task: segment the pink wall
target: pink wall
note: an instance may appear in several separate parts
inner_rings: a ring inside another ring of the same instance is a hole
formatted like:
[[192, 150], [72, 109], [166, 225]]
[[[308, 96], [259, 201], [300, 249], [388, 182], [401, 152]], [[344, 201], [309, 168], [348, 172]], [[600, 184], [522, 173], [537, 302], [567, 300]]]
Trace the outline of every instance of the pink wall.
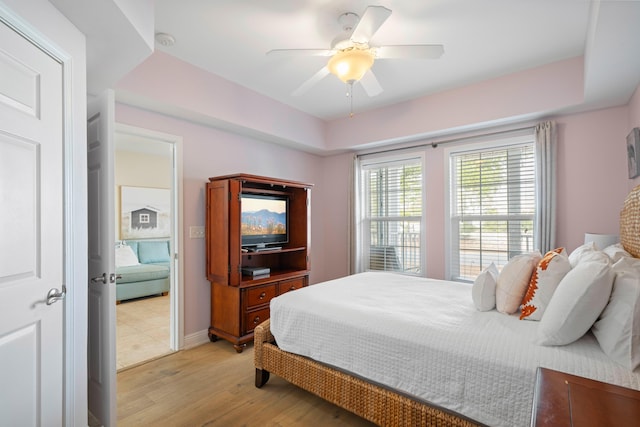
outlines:
[[557, 243], [572, 249], [583, 243], [585, 232], [618, 234], [618, 226], [619, 212], [628, 191], [626, 145], [627, 107], [619, 107], [587, 113], [559, 117], [555, 119], [559, 126], [558, 132], [557, 205]]
[[117, 83], [118, 97], [127, 96], [133, 97], [150, 105], [154, 108], [166, 107], [173, 112], [186, 115], [220, 126], [239, 129], [284, 143], [296, 144], [309, 149], [323, 150], [325, 146], [324, 139], [324, 122], [316, 118], [210, 73], [186, 63], [170, 55], [157, 51]]
[[353, 161], [353, 153], [348, 153], [321, 159], [322, 181], [323, 192], [321, 201], [314, 199], [312, 203], [320, 209], [320, 213], [313, 220], [323, 221], [323, 236], [312, 236], [314, 251], [323, 250], [325, 259], [325, 267], [322, 275], [326, 280], [348, 275], [349, 244], [349, 192], [350, 172]]
[[398, 141], [416, 135], [427, 135], [445, 131], [460, 130], [481, 125], [504, 123], [505, 119], [510, 121], [519, 120], [543, 111], [550, 111], [577, 105], [583, 101], [584, 82], [583, 75], [583, 57], [577, 57], [524, 71], [424, 97], [356, 115], [352, 118], [337, 119], [329, 123], [327, 129], [327, 149], [353, 148], [381, 141]]

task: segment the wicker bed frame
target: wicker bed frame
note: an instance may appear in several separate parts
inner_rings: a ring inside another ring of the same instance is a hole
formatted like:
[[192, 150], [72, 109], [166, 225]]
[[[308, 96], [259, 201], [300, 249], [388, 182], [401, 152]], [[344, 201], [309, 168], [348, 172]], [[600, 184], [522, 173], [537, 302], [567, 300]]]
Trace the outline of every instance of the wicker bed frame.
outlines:
[[267, 320], [254, 329], [254, 352], [256, 373], [255, 382], [256, 387], [260, 388], [268, 381], [270, 372], [326, 400], [381, 426], [455, 426], [466, 427], [482, 425], [461, 415], [454, 413], [443, 408], [413, 399], [401, 393], [338, 370], [305, 357], [283, 351], [276, 345], [275, 340], [270, 331], [270, 321]]
[[[278, 348], [270, 331], [270, 323], [268, 319], [255, 329], [254, 341], [256, 376], [256, 387], [261, 387], [268, 381], [270, 372], [320, 397], [379, 425], [387, 426], [474, 426], [480, 424], [463, 416], [423, 401], [419, 401], [380, 385], [375, 384], [301, 356], [286, 352]], [[620, 241], [625, 249], [635, 257], [640, 259], [640, 184], [628, 194], [620, 214]]]

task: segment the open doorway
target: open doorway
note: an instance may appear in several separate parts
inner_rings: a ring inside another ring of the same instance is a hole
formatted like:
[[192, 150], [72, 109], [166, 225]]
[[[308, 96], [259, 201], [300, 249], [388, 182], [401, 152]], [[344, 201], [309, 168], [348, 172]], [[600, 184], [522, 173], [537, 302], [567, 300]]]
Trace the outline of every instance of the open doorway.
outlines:
[[183, 340], [182, 321], [181, 250], [180, 220], [181, 206], [181, 138], [130, 126], [116, 124], [114, 161], [116, 268], [116, 365], [118, 370], [125, 369], [168, 354], [179, 349]]

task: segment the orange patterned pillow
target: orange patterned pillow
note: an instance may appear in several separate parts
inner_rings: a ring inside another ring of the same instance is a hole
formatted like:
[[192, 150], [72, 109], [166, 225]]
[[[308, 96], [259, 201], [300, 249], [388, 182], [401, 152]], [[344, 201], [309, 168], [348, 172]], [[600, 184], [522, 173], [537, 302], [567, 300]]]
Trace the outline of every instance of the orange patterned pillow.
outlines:
[[521, 314], [519, 319], [540, 320], [550, 301], [552, 296], [561, 280], [569, 271], [571, 267], [568, 257], [564, 248], [558, 248], [551, 251], [547, 252], [539, 262], [531, 277], [528, 288], [522, 301]]

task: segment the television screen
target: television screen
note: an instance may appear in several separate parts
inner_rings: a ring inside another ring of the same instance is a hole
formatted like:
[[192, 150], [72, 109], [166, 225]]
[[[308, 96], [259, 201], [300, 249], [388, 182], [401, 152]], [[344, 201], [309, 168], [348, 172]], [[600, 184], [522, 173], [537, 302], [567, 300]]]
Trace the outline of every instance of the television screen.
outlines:
[[242, 194], [241, 201], [241, 242], [242, 246], [262, 246], [270, 244], [288, 243], [288, 199], [284, 196], [246, 194]]

